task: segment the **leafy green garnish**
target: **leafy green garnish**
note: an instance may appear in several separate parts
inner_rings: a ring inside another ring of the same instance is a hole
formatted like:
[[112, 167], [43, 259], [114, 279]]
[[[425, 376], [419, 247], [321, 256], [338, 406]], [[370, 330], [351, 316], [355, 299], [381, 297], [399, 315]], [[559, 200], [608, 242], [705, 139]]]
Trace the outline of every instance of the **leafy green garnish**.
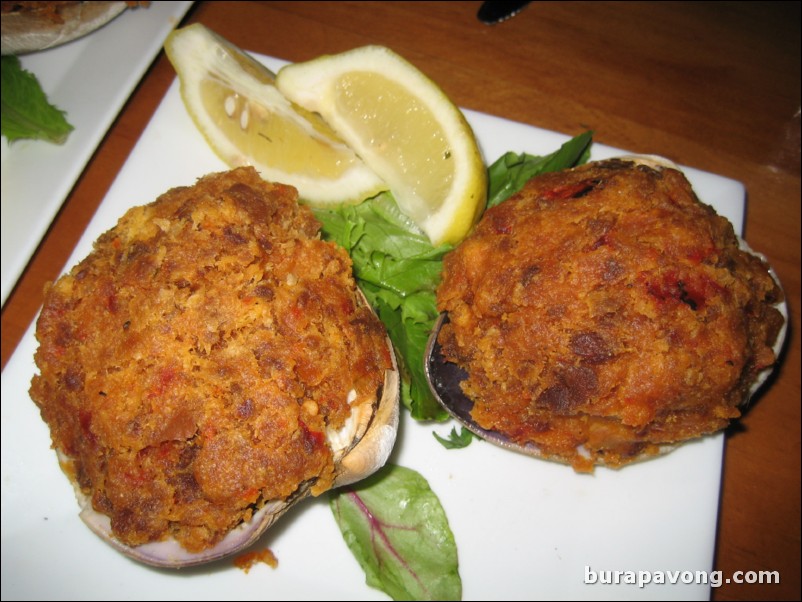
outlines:
[[354, 486], [333, 492], [330, 499], [330, 504], [339, 527], [348, 546], [365, 572], [367, 584], [383, 591], [396, 600], [460, 600], [462, 593], [462, 585], [459, 573], [456, 544], [443, 508], [425, 479], [416, 471], [395, 465], [387, 465], [378, 473]]
[[554, 153], [544, 156], [537, 156], [524, 153], [519, 154], [512, 152], [508, 152], [493, 163], [488, 169], [489, 190], [487, 207], [489, 208], [499, 204], [523, 188], [527, 181], [537, 175], [569, 168], [583, 163], [588, 160], [593, 132], [589, 131], [573, 138], [565, 143]]
[[448, 438], [444, 438], [433, 431], [433, 435], [438, 442], [447, 449], [460, 449], [466, 447], [471, 443], [475, 436], [470, 430], [463, 426], [458, 434], [455, 427], [453, 426]]
[[385, 325], [402, 364], [402, 401], [416, 420], [445, 420], [448, 416], [431, 394], [423, 371], [425, 350], [428, 338], [438, 314], [436, 307], [435, 292], [442, 269], [442, 256], [453, 247], [446, 245], [434, 248], [426, 237], [398, 208], [390, 193], [383, 193], [356, 206], [348, 206], [333, 210], [316, 210], [315, 214], [322, 223], [324, 236], [345, 248], [352, 257], [354, 273], [359, 285]]
[[0, 94], [1, 98], [0, 129], [10, 142], [23, 138], [40, 139], [60, 144], [66, 140], [73, 127], [68, 123], [64, 112], [51, 105], [35, 76], [22, 68], [20, 61], [16, 56], [7, 55], [1, 58]]

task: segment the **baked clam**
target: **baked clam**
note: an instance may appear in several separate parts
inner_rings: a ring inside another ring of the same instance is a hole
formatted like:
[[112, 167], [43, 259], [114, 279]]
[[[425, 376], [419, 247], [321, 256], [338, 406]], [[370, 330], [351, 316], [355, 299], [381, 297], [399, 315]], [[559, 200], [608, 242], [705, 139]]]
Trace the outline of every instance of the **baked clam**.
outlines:
[[474, 433], [498, 445], [534, 456], [571, 464], [577, 471], [590, 471], [598, 464], [616, 468], [671, 451], [679, 443], [724, 429], [739, 413], [775, 365], [784, 341], [787, 313], [780, 284], [763, 257], [752, 252], [734, 233], [731, 224], [697, 199], [686, 179], [673, 164], [656, 156], [615, 158], [532, 179], [520, 193], [486, 212], [473, 233], [445, 258], [443, 282], [438, 291], [439, 320], [429, 340], [425, 370], [433, 392], [445, 409]]
[[32, 381], [31, 396], [39, 407], [62, 466], [74, 485], [84, 522], [103, 539], [128, 556], [153, 566], [178, 568], [213, 561], [235, 553], [251, 544], [289, 509], [303, 499], [365, 478], [384, 464], [394, 444], [398, 424], [399, 380], [394, 352], [384, 327], [354, 283], [350, 259], [344, 250], [319, 238], [320, 226], [309, 209], [298, 204], [294, 188], [265, 182], [253, 168], [241, 168], [201, 178], [195, 186], [171, 189], [153, 203], [131, 209], [95, 242], [93, 252], [47, 289], [36, 332], [39, 344], [35, 359], [40, 372]]
[[[210, 548], [199, 552], [189, 552], [173, 538], [137, 546], [129, 546], [118, 540], [113, 534], [109, 517], [94, 509], [90, 498], [74, 483], [75, 494], [81, 508], [80, 518], [93, 532], [123, 554], [148, 565], [164, 568], [183, 568], [215, 561], [236, 554], [253, 544], [290, 508], [310, 496], [311, 482], [304, 482], [288, 499], [268, 501], [248, 520], [235, 527], [220, 541]], [[394, 369], [386, 372], [380, 398], [364, 410], [357, 410], [344, 428], [328, 434], [335, 458], [336, 472], [333, 489], [357, 482], [371, 475], [385, 464], [395, 442], [399, 416], [399, 375], [394, 361]], [[71, 460], [60, 454], [62, 465], [70, 472]], [[388, 338], [388, 349], [393, 353], [392, 346]]]

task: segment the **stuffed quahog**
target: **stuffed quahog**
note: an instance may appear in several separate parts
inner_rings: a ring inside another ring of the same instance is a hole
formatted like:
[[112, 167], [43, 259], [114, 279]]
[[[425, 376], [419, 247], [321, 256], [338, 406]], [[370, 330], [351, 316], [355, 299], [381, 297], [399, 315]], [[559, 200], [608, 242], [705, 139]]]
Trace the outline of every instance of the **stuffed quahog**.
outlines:
[[206, 176], [193, 186], [173, 189], [149, 205], [133, 208], [96, 241], [93, 252], [48, 289], [37, 327], [39, 372], [32, 381], [31, 394], [51, 432], [53, 445], [76, 490], [86, 524], [130, 557], [156, 566], [177, 567], [206, 562], [235, 553], [251, 543], [291, 505], [306, 497], [366, 477], [384, 464], [395, 440], [398, 416], [398, 381], [393, 350], [382, 325], [356, 288], [347, 252], [319, 238], [319, 225], [309, 209], [297, 203], [294, 188], [264, 182], [252, 167]]

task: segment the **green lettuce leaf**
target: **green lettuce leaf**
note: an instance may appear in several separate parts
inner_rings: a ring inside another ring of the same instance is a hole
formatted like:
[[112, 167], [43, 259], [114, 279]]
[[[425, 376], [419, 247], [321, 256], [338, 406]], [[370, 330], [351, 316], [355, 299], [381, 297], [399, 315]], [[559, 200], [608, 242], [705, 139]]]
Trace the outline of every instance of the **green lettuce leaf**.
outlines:
[[432, 433], [435, 438], [441, 445], [447, 449], [461, 449], [468, 446], [471, 443], [475, 436], [470, 430], [463, 426], [460, 432], [457, 432], [456, 427], [453, 427], [447, 439], [442, 437], [435, 432]]
[[456, 544], [443, 508], [425, 479], [417, 472], [400, 466], [388, 464], [381, 471], [357, 485], [331, 493], [330, 504], [337, 523], [348, 546], [365, 572], [368, 585], [384, 591], [395, 600], [461, 600], [462, 585], [459, 573]]
[[1, 58], [0, 91], [1, 102], [0, 113], [0, 129], [10, 142], [24, 138], [45, 140], [61, 145], [73, 129], [66, 119], [66, 114], [49, 103], [47, 98], [35, 76], [22, 68], [20, 61], [16, 56], [7, 55]]
[[435, 292], [442, 270], [442, 258], [452, 247], [447, 245], [433, 247], [425, 236], [398, 208], [390, 193], [383, 193], [358, 205], [329, 210], [316, 210], [315, 214], [323, 225], [323, 236], [345, 248], [352, 258], [355, 276], [359, 285], [383, 322], [399, 357], [402, 375], [402, 401], [416, 420], [445, 420], [448, 416], [433, 397], [424, 374], [424, 355], [429, 335], [437, 318]]
[[533, 177], [541, 174], [570, 168], [588, 161], [593, 132], [589, 131], [573, 138], [565, 143], [555, 152], [545, 156], [538, 156], [522, 153], [508, 152], [493, 163], [488, 169], [489, 190], [487, 207], [489, 208], [499, 204], [523, 188], [527, 181]]

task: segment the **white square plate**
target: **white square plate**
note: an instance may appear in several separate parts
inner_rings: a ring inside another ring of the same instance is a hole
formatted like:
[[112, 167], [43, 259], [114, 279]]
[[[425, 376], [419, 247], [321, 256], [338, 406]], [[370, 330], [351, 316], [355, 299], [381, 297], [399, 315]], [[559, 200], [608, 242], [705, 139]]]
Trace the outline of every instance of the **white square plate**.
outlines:
[[[416, 424], [405, 411], [392, 461], [423, 473], [442, 502], [457, 542], [465, 599], [709, 599], [710, 587], [705, 583], [648, 586], [584, 584], [586, 571], [712, 571], [723, 444], [721, 435], [690, 443], [663, 457], [619, 470], [597, 469], [594, 475], [576, 475], [571, 468], [515, 454], [479, 441], [462, 450], [446, 450], [432, 437], [432, 430], [446, 436], [452, 424]], [[2, 375], [2, 597], [25, 599], [229, 599], [233, 600], [388, 599], [382, 593], [366, 586], [363, 572], [346, 547], [324, 498], [311, 500], [294, 509], [256, 545], [270, 548], [279, 560], [277, 569], [258, 564], [246, 575], [229, 561], [177, 572], [150, 569], [124, 557], [96, 537], [81, 523], [71, 486], [60, 470], [46, 428], [28, 394], [36, 345], [31, 326]], [[89, 253], [93, 241], [132, 206], [149, 202], [172, 186], [193, 184], [198, 177], [227, 167], [213, 154], [188, 117], [174, 82], [68, 262], [70, 267]], [[469, 111], [465, 114], [474, 128], [489, 164], [508, 150], [547, 154], [567, 140], [567, 136]], [[686, 172], [700, 198], [731, 220], [739, 233], [743, 225], [745, 190], [739, 182], [689, 168]], [[625, 153], [595, 143], [593, 159]], [[284, 63], [267, 57], [257, 57], [274, 70]]]

